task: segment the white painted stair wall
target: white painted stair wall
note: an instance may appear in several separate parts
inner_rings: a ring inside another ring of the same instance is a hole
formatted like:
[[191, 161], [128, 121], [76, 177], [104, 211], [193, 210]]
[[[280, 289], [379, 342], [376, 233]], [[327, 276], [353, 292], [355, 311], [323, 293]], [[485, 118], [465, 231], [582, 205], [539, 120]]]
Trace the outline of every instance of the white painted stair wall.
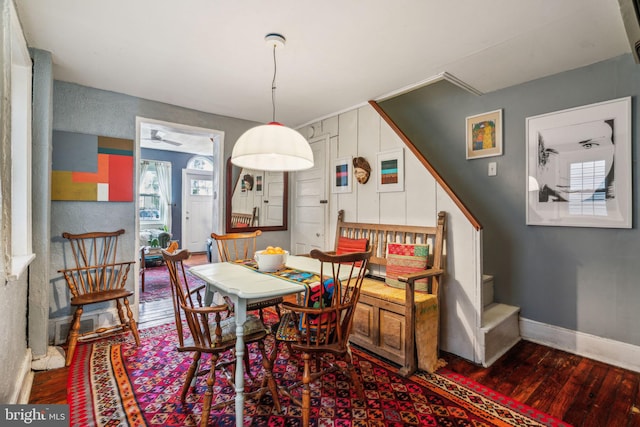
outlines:
[[[372, 176], [368, 185], [354, 184], [350, 193], [333, 193], [328, 189], [328, 236], [334, 236], [338, 209], [345, 210], [347, 220], [357, 222], [422, 225], [435, 225], [438, 211], [447, 211], [447, 231], [445, 252], [446, 262], [446, 275], [441, 284], [440, 297], [440, 349], [487, 367], [519, 340], [518, 309], [494, 303], [492, 295], [492, 283], [485, 284], [489, 288], [485, 293], [482, 266], [482, 229], [477, 230], [450, 196], [391, 128], [369, 104], [322, 120], [297, 130], [311, 139], [326, 135], [329, 141], [327, 153], [329, 161], [339, 158], [366, 157], [372, 166]], [[402, 147], [404, 154], [404, 192], [377, 192], [375, 181], [375, 163], [379, 152]], [[333, 242], [328, 240], [327, 247], [333, 247]], [[327, 177], [331, 173], [327, 166]]]
[[493, 276], [487, 275], [483, 275], [482, 286], [482, 295], [483, 305], [481, 327], [478, 336], [478, 349], [482, 365], [486, 367], [492, 364], [520, 340], [519, 321], [519, 307], [498, 303], [494, 301], [494, 285]]

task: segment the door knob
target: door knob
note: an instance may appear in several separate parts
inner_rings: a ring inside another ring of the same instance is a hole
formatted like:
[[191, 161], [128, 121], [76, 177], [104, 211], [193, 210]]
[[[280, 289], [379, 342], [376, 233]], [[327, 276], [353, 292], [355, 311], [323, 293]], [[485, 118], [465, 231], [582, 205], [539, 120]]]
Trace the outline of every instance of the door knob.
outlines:
[[316, 237], [320, 237], [320, 233], [316, 233]]

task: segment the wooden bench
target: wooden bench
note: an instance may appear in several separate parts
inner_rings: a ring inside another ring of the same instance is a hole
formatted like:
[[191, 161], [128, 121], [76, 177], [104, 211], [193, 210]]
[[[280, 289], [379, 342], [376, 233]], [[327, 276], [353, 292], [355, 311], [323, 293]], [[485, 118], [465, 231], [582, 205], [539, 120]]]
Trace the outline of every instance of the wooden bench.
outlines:
[[[437, 225], [432, 227], [344, 222], [344, 211], [340, 210], [338, 216], [336, 235], [336, 251], [340, 236], [356, 239], [367, 238], [370, 246], [374, 249], [369, 264], [370, 271], [362, 287], [360, 299], [356, 312], [350, 341], [393, 362], [401, 365], [400, 374], [407, 376], [419, 369], [432, 372], [445, 364], [438, 357], [439, 307], [438, 289], [441, 277], [444, 273], [443, 254], [445, 230], [445, 212], [438, 213]], [[406, 284], [404, 290], [385, 285], [387, 247], [388, 243], [429, 244], [428, 268], [423, 271], [404, 276], [399, 276], [398, 280]], [[415, 281], [422, 278], [429, 278], [429, 292], [415, 292]]]
[[252, 226], [252, 218], [253, 218], [252, 214], [238, 213], [232, 213], [231, 216], [231, 224], [233, 228], [245, 226], [246, 227]]

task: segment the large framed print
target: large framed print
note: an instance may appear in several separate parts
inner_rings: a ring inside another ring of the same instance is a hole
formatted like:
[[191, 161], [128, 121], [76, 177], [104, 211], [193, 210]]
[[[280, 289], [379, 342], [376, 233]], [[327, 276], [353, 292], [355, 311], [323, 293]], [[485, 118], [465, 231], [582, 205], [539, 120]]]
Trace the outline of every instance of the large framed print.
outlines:
[[631, 141], [631, 97], [618, 99], [526, 118], [527, 146], [527, 192], [526, 221], [528, 225], [619, 228], [632, 228]]

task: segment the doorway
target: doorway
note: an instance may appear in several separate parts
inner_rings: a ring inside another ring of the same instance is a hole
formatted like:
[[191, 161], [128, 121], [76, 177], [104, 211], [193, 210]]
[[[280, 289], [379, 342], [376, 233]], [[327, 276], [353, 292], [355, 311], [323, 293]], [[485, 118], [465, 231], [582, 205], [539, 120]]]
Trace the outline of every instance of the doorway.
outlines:
[[309, 141], [314, 157], [314, 166], [310, 169], [295, 172], [294, 192], [292, 196], [293, 202], [293, 221], [291, 235], [291, 246], [294, 254], [307, 254], [313, 249], [325, 250], [329, 243], [328, 205], [326, 176], [327, 166], [327, 152], [329, 145], [329, 136], [325, 135]]
[[[170, 177], [165, 178], [170, 182], [170, 199], [161, 201], [165, 204], [170, 219], [164, 224], [154, 224], [171, 235], [170, 240], [177, 240], [181, 248], [186, 248], [193, 252], [204, 252], [206, 247], [206, 238], [213, 232], [220, 232], [224, 229], [223, 216], [224, 209], [219, 196], [222, 192], [224, 164], [223, 160], [224, 144], [224, 132], [220, 131], [140, 117], [136, 117], [136, 157], [135, 210], [136, 214], [135, 233], [139, 236], [137, 250], [147, 245], [143, 228], [149, 225], [149, 220], [142, 221], [140, 215], [149, 215], [148, 208], [142, 213], [143, 204], [140, 189], [141, 159], [172, 163]], [[140, 269], [142, 263], [138, 263], [135, 268], [136, 286], [134, 292], [134, 305], [139, 323], [153, 324], [154, 320], [166, 322], [167, 315], [174, 313], [171, 304], [169, 282], [166, 274], [167, 296], [146, 298], [151, 287], [145, 278], [145, 297], [143, 302]], [[190, 180], [187, 170], [198, 175], [198, 185], [208, 189], [199, 193], [198, 204], [188, 198], [186, 203], [191, 207], [186, 207], [183, 189], [183, 179]], [[214, 166], [210, 171], [191, 171], [194, 158], [208, 158]], [[185, 225], [185, 219], [194, 212], [194, 207], [201, 222], [206, 219], [206, 223], [199, 232], [189, 225]], [[204, 244], [191, 245], [196, 235]], [[155, 261], [163, 268], [161, 259]]]
[[182, 205], [183, 209], [182, 222], [182, 239], [183, 243], [181, 247], [185, 248], [192, 252], [202, 252], [206, 251], [207, 239], [213, 230], [213, 221], [211, 213], [213, 208], [213, 184], [212, 172], [189, 169], [183, 169], [182, 174]]

